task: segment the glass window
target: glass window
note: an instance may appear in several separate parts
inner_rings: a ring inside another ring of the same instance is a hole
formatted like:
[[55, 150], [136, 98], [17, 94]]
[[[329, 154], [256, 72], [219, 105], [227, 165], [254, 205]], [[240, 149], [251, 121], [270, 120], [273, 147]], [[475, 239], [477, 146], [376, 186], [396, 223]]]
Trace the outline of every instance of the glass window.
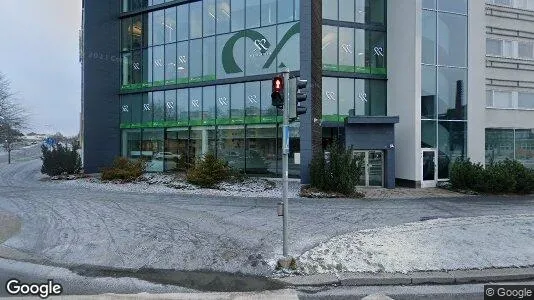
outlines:
[[193, 2], [189, 4], [190, 8], [189, 16], [189, 20], [190, 38], [193, 39], [202, 37], [202, 1], [197, 1], [199, 2]]
[[189, 62], [190, 70], [190, 82], [200, 82], [202, 79], [202, 72], [203, 68], [202, 57], [202, 53], [201, 49], [203, 49], [202, 44], [202, 39], [195, 40], [191, 40], [189, 44], [190, 48], [189, 50], [190, 56], [190, 64]]
[[273, 174], [277, 174], [277, 166], [282, 157], [277, 151], [281, 144], [281, 138], [277, 136], [277, 129], [274, 124], [272, 125], [255, 125], [247, 126], [246, 131], [246, 153], [247, 173], [253, 174], [256, 173], [264, 174], [268, 173]]
[[458, 13], [463, 14], [467, 14], [467, 0], [438, 0], [438, 10], [442, 11]]
[[443, 13], [438, 13], [438, 65], [466, 67], [467, 65], [467, 16]]
[[152, 63], [153, 55], [153, 49], [154, 48], [150, 47], [143, 50], [143, 57], [142, 70], [143, 86], [146, 87], [151, 86], [153, 79], [153, 61]]
[[437, 39], [436, 34], [436, 12], [423, 10], [422, 15], [422, 63], [431, 64], [436, 65], [436, 44]]
[[354, 80], [349, 78], [339, 78], [339, 109], [340, 121], [344, 121], [344, 117], [355, 114], [354, 107], [355, 109], [354, 103], [355, 99], [354, 88]]
[[179, 42], [177, 45], [177, 83], [187, 83], [189, 80], [189, 43], [190, 42], [187, 41], [183, 42]]
[[386, 35], [384, 32], [374, 31], [369, 31], [369, 42], [370, 46], [369, 47], [371, 52], [370, 57], [370, 66], [372, 74], [379, 74], [386, 75], [386, 46], [385, 48], [386, 40]]
[[[297, 58], [300, 56], [300, 34], [296, 33], [291, 36], [285, 43], [284, 47], [280, 51], [277, 56], [276, 66], [279, 66], [283, 62], [290, 71], [296, 71], [300, 70], [300, 59]], [[298, 23], [289, 23], [278, 25], [278, 39], [277, 44], [280, 45], [286, 34], [291, 34], [298, 29], [299, 25]], [[281, 71], [282, 67], [277, 70]]]
[[533, 59], [534, 57], [534, 44], [531, 42], [519, 42], [518, 45], [518, 54], [519, 58], [529, 59]]
[[[148, 4], [149, 6], [158, 5], [164, 3], [164, 0], [148, 0], [149, 4]], [[146, 3], [146, 0], [145, 1]]]
[[370, 86], [370, 90], [371, 94], [370, 99], [368, 102], [370, 107], [370, 116], [387, 116], [387, 98], [386, 93], [387, 89], [385, 80], [370, 80], [369, 82]]
[[350, 22], [354, 22], [355, 14], [355, 0], [339, 0], [339, 20], [342, 21]]
[[423, 8], [430, 9], [436, 9], [436, 0], [423, 0], [422, 5]]
[[169, 45], [165, 45], [165, 78], [166, 84], [176, 84], [176, 73], [177, 67], [176, 56], [177, 52], [176, 48], [176, 44], [167, 44]]
[[121, 96], [120, 119], [120, 123], [121, 127], [130, 125], [132, 122], [131, 123], [132, 117], [131, 119], [132, 109], [131, 107], [132, 103], [132, 95], [125, 95]]
[[259, 27], [261, 23], [261, 15], [260, 0], [247, 0], [246, 2], [245, 0], [246, 6], [246, 28], [250, 28]]
[[152, 93], [153, 97], [153, 125], [156, 126], [162, 126], [164, 125], [163, 121], [165, 120], [165, 96], [163, 91], [157, 91], [159, 92], [154, 92]]
[[[246, 69], [245, 71], [247, 76], [271, 73], [275, 72], [277, 64], [276, 60], [274, 61], [268, 66], [264, 68], [271, 54], [275, 47], [276, 35], [276, 26], [272, 26], [270, 27], [260, 28], [255, 30], [262, 35], [260, 36], [251, 36], [251, 38], [247, 38], [245, 43], [246, 55]], [[248, 34], [252, 34], [250, 31]]]
[[172, 128], [167, 130], [166, 134], [165, 149], [165, 171], [183, 171], [187, 170], [188, 154], [188, 148], [189, 132], [188, 128]]
[[122, 27], [121, 34], [121, 47], [122, 51], [127, 51], [131, 49], [132, 47], [132, 19], [130, 18], [126, 18], [121, 20], [121, 29]]
[[139, 158], [141, 153], [141, 130], [140, 129], [136, 130], [122, 130], [122, 156], [133, 159]]
[[[228, 41], [236, 34], [221, 35], [217, 36], [217, 78], [220, 79], [227, 78], [244, 76], [243, 70], [245, 65], [244, 50], [245, 46], [244, 31], [241, 37], [237, 40], [232, 48], [225, 48], [226, 46], [230, 47], [232, 45], [227, 45]], [[227, 50], [228, 52], [223, 51]]]
[[370, 5], [369, 22], [370, 23], [381, 24], [385, 24], [385, 19], [386, 9], [385, 0], [370, 0], [369, 7]]
[[122, 85], [128, 85], [132, 83], [133, 82], [132, 77], [132, 58], [131, 53], [123, 53], [122, 56]]
[[203, 43], [203, 81], [210, 81], [216, 79], [216, 69], [215, 60], [216, 56], [215, 52], [216, 50], [215, 41], [215, 37], [210, 37], [208, 38], [204, 38]]
[[152, 126], [153, 116], [153, 110], [152, 93], [145, 93], [144, 95], [143, 93], [142, 106], [142, 121], [144, 127]]
[[153, 22], [152, 21], [153, 17], [152, 13], [147, 13], [149, 14], [144, 14], [139, 17], [142, 17], [142, 29], [142, 33], [140, 37], [142, 40], [142, 45], [143, 47], [147, 47], [152, 45], [153, 38], [152, 27]]
[[294, 11], [294, 5], [293, 0], [278, 0], [278, 22], [280, 23], [293, 21]]
[[[267, 26], [276, 24], [277, 20], [277, 9], [276, 4], [277, 0], [261, 0], [261, 26]], [[285, 0], [287, 4], [287, 2], [289, 1]]]
[[338, 97], [337, 93], [338, 89], [337, 84], [337, 78], [323, 77], [322, 82], [322, 107], [323, 121], [331, 121], [338, 122]]
[[300, 0], [294, 0], [295, 2], [295, 20], [299, 20], [300, 18]]
[[369, 46], [366, 38], [366, 34], [365, 30], [361, 29], [355, 29], [355, 44], [354, 42], [355, 50], [355, 72], [360, 73], [370, 73], [369, 62], [370, 61], [369, 56]]
[[217, 103], [216, 101], [217, 111], [217, 124], [230, 124], [230, 85], [217, 85], [216, 91]]
[[131, 118], [133, 124], [139, 125], [142, 121], [143, 107], [143, 98], [145, 94], [134, 94], [133, 96], [132, 94], [131, 110], [132, 114]]
[[370, 94], [369, 89], [369, 85], [367, 80], [359, 79], [355, 79], [355, 116], [364, 116], [369, 115], [369, 105], [368, 103], [370, 98], [369, 95]]
[[436, 95], [436, 67], [423, 65], [421, 72], [422, 89], [421, 94], [421, 117], [424, 119], [436, 119], [436, 106], [437, 102]]
[[[167, 90], [169, 91], [165, 91], [165, 121], [176, 121], [177, 105], [177, 91], [175, 90]], [[171, 124], [167, 124], [168, 127]]]
[[177, 24], [177, 38], [180, 42], [181, 41], [189, 39], [189, 4], [184, 4], [177, 7], [177, 17], [178, 15]]
[[367, 19], [368, 4], [368, 0], [355, 0], [355, 22], [358, 23], [366, 23]]
[[230, 113], [231, 115], [231, 124], [244, 124], [244, 101], [245, 103], [244, 96], [245, 92], [243, 83], [231, 84], [231, 102], [230, 100], [231, 109]]
[[137, 84], [141, 84], [143, 79], [142, 66], [142, 52], [143, 51], [139, 50], [137, 51], [133, 51], [132, 58], [132, 83]]
[[272, 82], [269, 80], [261, 82], [261, 123], [275, 123], [277, 120], [277, 109], [272, 106], [271, 92], [272, 90]]
[[215, 19], [217, 18], [216, 13], [216, 5], [215, 0], [204, 0], [200, 2], [204, 3], [203, 4], [203, 35], [205, 36], [209, 36], [214, 35], [216, 30], [215, 31], [216, 24]]
[[329, 26], [323, 26], [322, 37], [322, 50], [323, 66], [323, 70], [338, 71], [338, 38], [337, 27]]
[[153, 47], [153, 65], [152, 63], [153, 71], [153, 85], [160, 85], [164, 84], [164, 70], [165, 72], [164, 63], [164, 46], [156, 46], [158, 47]]
[[246, 124], [256, 123], [260, 123], [260, 105], [261, 97], [260, 86], [260, 82], [247, 82], [245, 88], [246, 95], [245, 96], [245, 120]]
[[323, 0], [322, 3], [322, 15], [323, 19], [338, 20], [338, 0]]
[[142, 143], [141, 156], [147, 160], [146, 169], [147, 172], [163, 172], [164, 168], [163, 152], [164, 150], [164, 129], [142, 129], [142, 136], [143, 140]]
[[518, 107], [524, 109], [534, 109], [534, 93], [529, 93], [519, 92], [518, 95]]
[[355, 67], [354, 56], [354, 29], [350, 28], [340, 27], [339, 30], [339, 71], [344, 72], [354, 72], [355, 70], [354, 65]]
[[534, 167], [534, 130], [529, 129], [525, 130], [515, 130], [515, 159], [522, 163], [527, 167], [532, 168]]
[[176, 7], [172, 7], [165, 10], [165, 42], [167, 43], [171, 43], [176, 42], [177, 37], [176, 28], [177, 24], [176, 17]]
[[216, 30], [218, 34], [222, 33], [226, 33], [230, 31], [230, 21], [231, 17], [230, 0], [217, 0], [217, 11], [216, 15], [217, 17]]
[[446, 122], [440, 121], [438, 124], [438, 179], [445, 179], [449, 178], [450, 171], [450, 167], [458, 157], [466, 157], [467, 154], [466, 149], [466, 145], [467, 127], [466, 122]]
[[165, 17], [164, 10], [158, 10], [160, 11], [156, 11], [152, 12], [153, 20], [152, 30], [153, 36], [153, 45], [157, 45], [164, 44], [165, 40]]
[[491, 90], [486, 90], [486, 107], [492, 107], [493, 105], [493, 91]]
[[467, 116], [467, 70], [455, 68], [439, 67], [438, 70], [438, 115], [439, 119], [460, 120], [466, 120]]
[[203, 88], [202, 114], [203, 115], [202, 120], [202, 125], [215, 125], [216, 115], [216, 95], [215, 86], [209, 86]]
[[181, 89], [177, 91], [177, 105], [176, 109], [177, 113], [177, 117], [178, 125], [188, 125], [189, 123], [189, 90], [187, 89]]
[[494, 91], [493, 96], [493, 107], [498, 108], [513, 108], [512, 92], [506, 91]]
[[241, 30], [245, 28], [245, 0], [231, 0], [231, 32]]
[[189, 90], [190, 92], [189, 105], [190, 109], [189, 114], [190, 120], [190, 124], [194, 126], [195, 125], [201, 125], [202, 121], [202, 88], [193, 88]]
[[421, 147], [424, 148], [437, 148], [437, 121], [433, 120], [422, 120], [421, 123]]
[[485, 131], [485, 139], [486, 143], [485, 147], [486, 151], [486, 164], [490, 165], [491, 164], [507, 159], [514, 159], [514, 129], [495, 129], [487, 128]]
[[143, 47], [143, 30], [144, 32], [143, 24], [141, 16], [134, 16], [132, 22], [132, 27], [131, 31], [132, 39], [132, 47], [137, 49]]
[[504, 41], [495, 39], [487, 38], [486, 41], [486, 47], [487, 55], [502, 56], [502, 46], [503, 42]]
[[245, 171], [245, 130], [244, 126], [219, 126], [217, 133], [217, 157], [227, 162], [229, 166], [236, 170]]

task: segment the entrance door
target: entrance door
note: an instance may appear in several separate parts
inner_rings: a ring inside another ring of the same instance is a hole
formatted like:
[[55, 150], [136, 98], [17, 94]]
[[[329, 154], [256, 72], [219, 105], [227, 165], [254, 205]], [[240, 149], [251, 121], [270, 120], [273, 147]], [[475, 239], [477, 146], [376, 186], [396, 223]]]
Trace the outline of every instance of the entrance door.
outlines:
[[358, 185], [361, 186], [370, 186], [383, 187], [384, 177], [384, 153], [381, 151], [354, 151], [353, 154], [357, 157], [361, 157], [364, 161], [364, 171]]
[[422, 149], [421, 161], [422, 169], [422, 176], [421, 187], [423, 188], [436, 187], [437, 182], [438, 178], [438, 168], [437, 159], [438, 157], [436, 149]]

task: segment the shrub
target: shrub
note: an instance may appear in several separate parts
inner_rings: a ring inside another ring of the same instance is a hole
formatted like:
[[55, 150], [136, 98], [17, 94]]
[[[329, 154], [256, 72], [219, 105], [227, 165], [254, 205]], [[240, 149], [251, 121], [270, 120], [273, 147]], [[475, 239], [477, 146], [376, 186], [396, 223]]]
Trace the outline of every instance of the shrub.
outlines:
[[217, 158], [213, 153], [208, 153], [202, 158], [197, 161], [194, 166], [190, 168], [186, 175], [186, 179], [189, 183], [205, 188], [213, 188], [219, 183], [226, 180], [230, 179], [233, 173], [232, 169], [228, 166], [227, 162]]
[[41, 173], [46, 174], [50, 176], [56, 176], [64, 174], [70, 175], [79, 173], [81, 169], [81, 159], [78, 153], [78, 146], [74, 145], [70, 148], [59, 143], [50, 148], [45, 145], [41, 145], [42, 157], [41, 157], [43, 164], [41, 169]]
[[324, 192], [329, 192], [340, 193], [344, 195], [351, 196], [355, 194], [355, 188], [364, 170], [364, 165], [363, 158], [354, 156], [351, 149], [345, 149], [341, 143], [334, 141], [332, 145], [327, 148], [328, 155], [328, 159], [325, 158], [325, 153], [321, 153], [313, 158], [310, 167], [311, 182], [310, 186]]
[[484, 170], [483, 166], [480, 163], [476, 164], [472, 163], [468, 158], [467, 160], [460, 157], [454, 163], [451, 167], [450, 174], [450, 183], [453, 188], [458, 189], [465, 190], [470, 189], [477, 185]]
[[146, 162], [140, 159], [140, 160], [131, 161], [128, 159], [123, 157], [119, 157], [114, 160], [112, 167], [103, 169], [101, 179], [104, 180], [120, 180], [124, 182], [129, 182], [133, 181], [137, 179], [144, 173], [146, 166]]

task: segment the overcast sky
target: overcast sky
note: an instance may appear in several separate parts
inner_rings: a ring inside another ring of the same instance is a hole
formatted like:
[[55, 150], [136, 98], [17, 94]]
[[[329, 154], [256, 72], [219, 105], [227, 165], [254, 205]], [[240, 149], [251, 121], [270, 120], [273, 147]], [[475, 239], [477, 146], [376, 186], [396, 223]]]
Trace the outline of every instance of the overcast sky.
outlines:
[[81, 80], [79, 57], [78, 39], [81, 20], [81, 0], [0, 0], [0, 58], [0, 70], [11, 82], [12, 89], [30, 114], [29, 130], [40, 132], [49, 133], [60, 131], [65, 134], [72, 135], [79, 132]]

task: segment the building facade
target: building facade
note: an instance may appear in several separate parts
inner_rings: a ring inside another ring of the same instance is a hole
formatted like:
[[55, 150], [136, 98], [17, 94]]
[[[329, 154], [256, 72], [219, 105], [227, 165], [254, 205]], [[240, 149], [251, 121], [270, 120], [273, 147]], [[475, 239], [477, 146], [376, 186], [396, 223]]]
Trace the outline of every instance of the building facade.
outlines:
[[296, 78], [309, 79], [308, 112], [290, 126], [290, 175], [309, 182], [309, 163], [313, 154], [337, 140], [343, 142], [366, 160], [366, 173], [361, 179], [361, 185], [392, 187], [396, 184], [415, 187], [430, 186], [448, 178], [450, 164], [460, 155], [484, 163], [485, 112], [484, 85], [485, 29], [483, 0], [200, 0], [134, 0], [108, 1], [86, 0], [84, 4], [83, 41], [84, 90], [83, 95], [84, 168], [90, 173], [108, 165], [117, 156], [148, 159], [148, 171], [167, 171], [179, 168], [209, 152], [229, 162], [231, 166], [251, 174], [279, 176], [281, 172], [281, 114], [271, 104], [271, 78], [288, 67], [293, 83]]
[[534, 167], [534, 0], [486, 0], [486, 65], [487, 69], [486, 80], [486, 163], [496, 162], [508, 158], [517, 160], [530, 167]]

